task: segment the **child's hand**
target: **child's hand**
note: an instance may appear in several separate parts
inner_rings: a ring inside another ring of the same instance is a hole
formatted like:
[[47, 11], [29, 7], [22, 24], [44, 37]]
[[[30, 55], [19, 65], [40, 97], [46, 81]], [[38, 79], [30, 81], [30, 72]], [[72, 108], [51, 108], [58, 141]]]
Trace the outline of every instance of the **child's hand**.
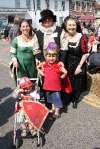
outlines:
[[19, 92], [22, 93], [25, 91], [23, 89], [19, 89]]
[[16, 88], [13, 93], [12, 96], [13, 98], [17, 98], [18, 94], [19, 96], [20, 90], [19, 88]]
[[19, 94], [24, 92], [24, 90], [19, 88], [19, 85], [14, 91], [12, 95], [13, 98], [17, 98], [17, 97]]
[[66, 74], [62, 74], [61, 77], [61, 79], [63, 79], [68, 75]]
[[58, 64], [63, 67], [64, 67], [64, 63], [60, 61], [59, 62]]

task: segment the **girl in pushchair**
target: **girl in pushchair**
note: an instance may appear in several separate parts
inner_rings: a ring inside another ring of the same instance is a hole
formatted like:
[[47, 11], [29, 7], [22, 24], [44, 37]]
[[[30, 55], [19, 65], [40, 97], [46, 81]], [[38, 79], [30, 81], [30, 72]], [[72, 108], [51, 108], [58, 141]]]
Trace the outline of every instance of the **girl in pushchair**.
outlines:
[[19, 110], [18, 109], [17, 120], [20, 124], [21, 122], [21, 135], [22, 137], [26, 137], [27, 133], [27, 132], [31, 132], [29, 133], [33, 136], [36, 135], [37, 132], [33, 125], [31, 124], [27, 116], [27, 114], [26, 116], [23, 108], [23, 100], [24, 102], [27, 101], [33, 100], [37, 101], [35, 100], [39, 99], [39, 95], [35, 89], [35, 87], [32, 82], [28, 77], [25, 77], [21, 78], [18, 82], [18, 87], [14, 93], [14, 97], [17, 97], [18, 101], [19, 99], [17, 107]]

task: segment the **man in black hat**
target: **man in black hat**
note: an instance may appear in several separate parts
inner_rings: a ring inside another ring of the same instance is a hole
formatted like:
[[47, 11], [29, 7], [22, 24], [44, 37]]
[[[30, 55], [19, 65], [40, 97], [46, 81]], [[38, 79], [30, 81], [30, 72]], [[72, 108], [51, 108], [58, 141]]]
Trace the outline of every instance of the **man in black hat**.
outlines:
[[46, 49], [48, 45], [49, 42], [55, 42], [58, 46], [60, 49], [60, 42], [61, 28], [57, 26], [56, 25], [56, 17], [51, 10], [47, 9], [46, 9], [42, 11], [41, 10], [40, 16], [41, 14], [41, 17], [39, 21], [41, 24], [40, 28], [37, 32], [36, 30], [37, 39], [38, 37], [39, 47], [42, 52], [43, 52], [43, 49]]
[[[38, 39], [39, 47], [41, 51], [42, 54], [39, 54], [38, 56], [38, 60], [39, 58], [41, 62], [42, 61], [44, 60], [44, 51], [43, 53], [44, 49], [48, 48], [47, 47], [49, 42], [55, 42], [60, 49], [60, 42], [61, 28], [57, 26], [56, 25], [56, 17], [51, 10], [47, 9], [46, 9], [42, 11], [41, 10], [40, 16], [41, 14], [41, 17], [39, 21], [41, 23], [40, 28], [37, 32], [36, 30], [36, 34]], [[45, 93], [41, 88], [41, 95], [40, 95], [42, 99], [44, 97], [46, 100]], [[49, 106], [46, 102], [47, 107], [49, 107]]]

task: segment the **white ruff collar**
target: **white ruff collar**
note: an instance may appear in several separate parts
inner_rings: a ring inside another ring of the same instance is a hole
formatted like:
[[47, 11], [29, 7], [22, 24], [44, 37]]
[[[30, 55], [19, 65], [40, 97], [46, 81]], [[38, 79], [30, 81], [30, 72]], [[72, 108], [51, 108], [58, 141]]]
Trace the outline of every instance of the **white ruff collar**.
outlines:
[[51, 34], [55, 31], [56, 27], [56, 25], [51, 26], [53, 27], [47, 28], [46, 28], [41, 25], [40, 28], [40, 30], [42, 33], [50, 35]]

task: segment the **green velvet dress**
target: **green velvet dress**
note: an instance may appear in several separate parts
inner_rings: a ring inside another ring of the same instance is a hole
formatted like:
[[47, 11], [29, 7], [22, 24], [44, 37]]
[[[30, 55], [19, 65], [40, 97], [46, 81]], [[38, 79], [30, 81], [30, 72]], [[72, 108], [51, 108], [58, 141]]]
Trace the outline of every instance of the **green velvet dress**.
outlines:
[[34, 78], [37, 77], [36, 64], [35, 57], [33, 53], [34, 50], [38, 49], [38, 45], [36, 39], [34, 39], [34, 36], [31, 41], [27, 42], [22, 41], [22, 40], [19, 35], [18, 37], [17, 37], [15, 37], [11, 44], [11, 50], [10, 48], [11, 57], [12, 59], [16, 58], [18, 62], [19, 66], [18, 67], [17, 74], [18, 78], [20, 78], [24, 76], [26, 76], [30, 78]]

